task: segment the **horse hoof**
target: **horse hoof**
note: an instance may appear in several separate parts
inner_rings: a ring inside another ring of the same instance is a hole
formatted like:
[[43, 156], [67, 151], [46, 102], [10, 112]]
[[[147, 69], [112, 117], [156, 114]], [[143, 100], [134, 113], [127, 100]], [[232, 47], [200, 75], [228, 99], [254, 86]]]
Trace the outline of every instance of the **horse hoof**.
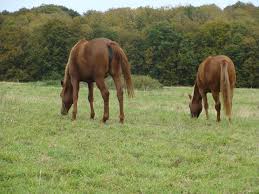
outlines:
[[103, 118], [102, 121], [103, 123], [107, 123], [105, 122], [109, 119], [107, 118]]
[[95, 113], [91, 113], [90, 118], [90, 119], [94, 119], [95, 115]]
[[120, 118], [120, 121], [119, 121], [122, 125], [124, 122], [124, 118]]
[[72, 121], [75, 120], [76, 120], [76, 114], [72, 113]]

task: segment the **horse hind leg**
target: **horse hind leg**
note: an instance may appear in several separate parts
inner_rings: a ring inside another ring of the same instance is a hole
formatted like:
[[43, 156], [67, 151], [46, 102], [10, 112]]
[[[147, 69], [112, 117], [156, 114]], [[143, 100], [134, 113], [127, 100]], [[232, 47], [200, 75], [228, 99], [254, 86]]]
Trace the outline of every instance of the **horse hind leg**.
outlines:
[[94, 99], [93, 98], [93, 90], [94, 86], [93, 82], [89, 82], [91, 83], [88, 83], [88, 88], [89, 92], [88, 95], [88, 99], [90, 106], [91, 111], [90, 116], [91, 119], [94, 119], [95, 115], [93, 104]]
[[208, 107], [207, 94], [202, 91], [200, 91], [200, 93], [202, 97], [204, 107], [206, 115], [206, 119], [209, 119], [208, 112]]
[[205, 93], [203, 97], [202, 96], [203, 99], [204, 107], [206, 115], [206, 119], [209, 119], [208, 111], [208, 107], [207, 96]]
[[117, 96], [119, 103], [120, 113], [119, 117], [120, 121], [120, 123], [123, 123], [124, 121], [124, 117], [123, 102], [123, 90], [121, 82], [120, 75], [116, 75], [112, 77], [114, 78], [113, 79], [116, 87], [117, 92]]
[[105, 123], [109, 118], [109, 92], [106, 85], [105, 86], [104, 78], [96, 80], [97, 87], [98, 87], [101, 93], [104, 103], [104, 109], [103, 120], [101, 120]]
[[73, 87], [73, 109], [72, 116], [72, 120], [75, 120], [76, 119], [77, 111], [78, 94], [79, 90], [79, 81], [75, 79], [71, 79], [71, 83]]
[[221, 105], [219, 96], [219, 92], [212, 92], [212, 95], [215, 102], [215, 108], [217, 112], [217, 120], [219, 123], [220, 119], [220, 115]]

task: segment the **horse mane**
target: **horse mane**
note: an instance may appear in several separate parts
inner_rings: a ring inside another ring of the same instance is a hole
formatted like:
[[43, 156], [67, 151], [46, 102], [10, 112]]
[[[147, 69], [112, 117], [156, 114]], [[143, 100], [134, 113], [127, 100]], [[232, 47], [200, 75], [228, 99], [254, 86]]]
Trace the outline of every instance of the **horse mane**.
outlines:
[[197, 101], [199, 102], [202, 98], [201, 97], [197, 83], [197, 81], [196, 79], [194, 86], [192, 97], [192, 102]]
[[70, 63], [67, 63], [65, 69], [64, 79], [64, 83], [67, 83], [69, 76], [69, 66], [68, 68], [69, 64]]

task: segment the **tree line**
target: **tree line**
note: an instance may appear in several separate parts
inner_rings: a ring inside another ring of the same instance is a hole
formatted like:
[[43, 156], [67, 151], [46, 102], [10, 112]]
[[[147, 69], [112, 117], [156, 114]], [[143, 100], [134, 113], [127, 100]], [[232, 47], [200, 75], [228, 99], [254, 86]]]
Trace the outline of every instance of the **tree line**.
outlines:
[[50, 5], [44, 5], [30, 9], [23, 8], [15, 12], [1, 11], [0, 16], [0, 80], [23, 81], [48, 80], [59, 79], [63, 77], [65, 65], [71, 48], [78, 40], [83, 38], [88, 40], [98, 37], [106, 37], [118, 42], [125, 51], [132, 66], [132, 74], [147, 75], [159, 80], [163, 85], [193, 85], [198, 66], [207, 56], [223, 54], [229, 56], [236, 66], [238, 87], [259, 87], [259, 7], [249, 4], [238, 2], [235, 4], [227, 7], [223, 10], [213, 4], [196, 7], [190, 6], [153, 8], [149, 7], [140, 7], [136, 9], [127, 8], [111, 9], [105, 12], [90, 10], [81, 15], [75, 11], [62, 6]]

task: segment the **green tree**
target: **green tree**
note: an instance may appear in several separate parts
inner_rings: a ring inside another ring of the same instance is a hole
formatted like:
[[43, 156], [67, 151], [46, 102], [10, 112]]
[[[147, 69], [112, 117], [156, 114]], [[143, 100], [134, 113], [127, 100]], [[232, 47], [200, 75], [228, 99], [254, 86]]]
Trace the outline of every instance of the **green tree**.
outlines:
[[167, 85], [175, 84], [176, 79], [173, 78], [177, 76], [177, 71], [176, 71], [178, 63], [178, 53], [182, 39], [183, 39], [182, 35], [175, 30], [170, 24], [166, 23], [159, 23], [150, 28], [147, 33], [146, 46], [147, 44], [146, 55], [146, 62], [148, 66], [149, 74], [163, 83]]

